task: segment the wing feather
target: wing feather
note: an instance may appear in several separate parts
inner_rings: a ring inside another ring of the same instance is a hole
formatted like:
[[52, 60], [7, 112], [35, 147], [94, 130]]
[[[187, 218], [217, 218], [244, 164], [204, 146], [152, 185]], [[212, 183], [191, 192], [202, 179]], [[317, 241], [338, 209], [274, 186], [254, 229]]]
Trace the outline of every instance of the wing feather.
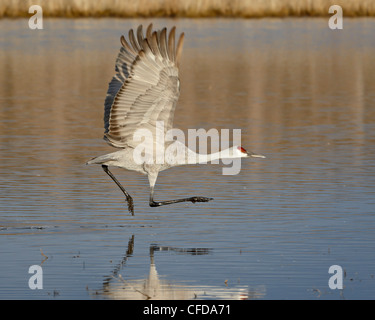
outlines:
[[170, 60], [174, 62], [175, 60], [175, 27], [173, 27], [170, 32], [169, 34], [168, 43], [168, 55]]
[[164, 59], [170, 59], [168, 58], [167, 47], [166, 32], [166, 28], [163, 28], [161, 32], [160, 33], [160, 50], [161, 54]]
[[175, 27], [173, 27], [167, 37], [167, 29], [152, 31], [152, 23], [146, 29], [146, 37], [144, 37], [141, 26], [137, 27], [136, 38], [133, 30], [129, 30], [129, 43], [122, 35], [121, 40], [122, 46], [116, 62], [116, 73], [109, 84], [105, 105], [104, 121], [105, 125], [105, 140], [114, 147], [123, 148], [136, 145], [133, 140], [133, 133], [139, 129], [147, 129], [155, 133], [157, 121], [164, 121], [164, 131], [172, 129], [174, 112], [179, 95], [179, 72], [177, 64], [181, 55], [183, 39], [182, 33], [175, 49]]
[[133, 48], [136, 52], [139, 52], [141, 49], [138, 44], [135, 38], [134, 34], [133, 29], [130, 29], [129, 32], [129, 40]]

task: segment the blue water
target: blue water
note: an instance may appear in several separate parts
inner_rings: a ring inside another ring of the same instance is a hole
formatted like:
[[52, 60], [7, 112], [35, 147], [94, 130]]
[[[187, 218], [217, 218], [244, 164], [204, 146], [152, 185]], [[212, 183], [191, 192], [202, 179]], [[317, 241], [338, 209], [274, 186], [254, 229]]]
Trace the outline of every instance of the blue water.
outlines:
[[[174, 123], [178, 128], [241, 128], [243, 147], [265, 155], [266, 159], [243, 159], [240, 175], [222, 176], [222, 165], [185, 166], [161, 172], [156, 186], [155, 199], [162, 200], [198, 195], [215, 198], [209, 203], [185, 203], [155, 208], [148, 207], [149, 188], [147, 178], [136, 173], [112, 169], [135, 200], [135, 216], [129, 215], [122, 193], [99, 167], [84, 165], [88, 159], [113, 150], [103, 142], [103, 103], [119, 46], [119, 36], [140, 23], [147, 24], [151, 20], [93, 19], [68, 20], [45, 19], [44, 30], [28, 30], [25, 20], [0, 20], [0, 59], [3, 71], [0, 78], [0, 299], [371, 299], [375, 299], [375, 134], [374, 91], [375, 19], [349, 19], [342, 30], [330, 31], [326, 19], [192, 20], [155, 20], [156, 27], [177, 25], [177, 30], [186, 33], [184, 53], [181, 65], [181, 96]], [[41, 265], [43, 272], [43, 289], [30, 290], [28, 269], [33, 265]], [[343, 289], [330, 289], [328, 268], [338, 264], [342, 269]]]

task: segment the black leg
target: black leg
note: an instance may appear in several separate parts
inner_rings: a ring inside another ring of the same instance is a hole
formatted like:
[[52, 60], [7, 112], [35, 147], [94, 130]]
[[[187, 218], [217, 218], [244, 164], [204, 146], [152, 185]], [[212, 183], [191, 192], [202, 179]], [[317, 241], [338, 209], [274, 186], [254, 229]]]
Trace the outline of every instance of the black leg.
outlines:
[[120, 183], [110, 171], [109, 172], [108, 166], [104, 165], [102, 165], [103, 170], [107, 173], [118, 186], [124, 194], [126, 198], [128, 205], [129, 212], [134, 216], [134, 212], [133, 199]]
[[153, 199], [153, 195], [154, 191], [152, 187], [151, 190], [149, 204], [151, 207], [155, 207], [160, 206], [172, 204], [182, 202], [189, 202], [189, 201], [193, 203], [198, 202], [207, 202], [211, 200], [213, 200], [213, 198], [202, 197], [198, 196], [186, 198], [172, 200], [162, 201], [154, 201]]

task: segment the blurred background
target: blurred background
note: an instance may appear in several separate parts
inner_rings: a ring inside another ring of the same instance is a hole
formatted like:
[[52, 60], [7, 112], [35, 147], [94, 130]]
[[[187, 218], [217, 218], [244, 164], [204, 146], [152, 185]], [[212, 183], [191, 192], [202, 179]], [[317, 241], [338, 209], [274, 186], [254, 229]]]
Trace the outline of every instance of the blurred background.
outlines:
[[18, 17], [27, 16], [25, 9], [32, 5], [39, 5], [43, 7], [44, 16], [53, 17], [152, 17], [239, 17], [245, 18], [273, 16], [274, 17], [297, 16], [326, 16], [328, 9], [331, 5], [339, 5], [343, 7], [346, 16], [375, 16], [375, 0], [186, 0], [182, 1], [174, 0], [100, 0], [96, 1], [82, 0], [2, 0], [0, 6], [0, 17]]

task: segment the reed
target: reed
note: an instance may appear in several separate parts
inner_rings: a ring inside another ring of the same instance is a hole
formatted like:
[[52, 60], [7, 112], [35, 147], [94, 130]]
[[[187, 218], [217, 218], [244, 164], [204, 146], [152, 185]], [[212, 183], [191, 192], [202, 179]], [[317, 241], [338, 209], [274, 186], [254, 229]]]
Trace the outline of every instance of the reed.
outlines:
[[0, 17], [21, 17], [30, 16], [27, 9], [34, 4], [42, 6], [44, 17], [188, 17], [192, 18], [199, 17], [239, 17], [243, 18], [266, 17], [311, 16], [327, 16], [329, 7], [335, 3], [343, 8], [344, 16], [375, 16], [375, 0], [103, 0], [99, 1], [89, 0], [1, 0], [0, 5]]

